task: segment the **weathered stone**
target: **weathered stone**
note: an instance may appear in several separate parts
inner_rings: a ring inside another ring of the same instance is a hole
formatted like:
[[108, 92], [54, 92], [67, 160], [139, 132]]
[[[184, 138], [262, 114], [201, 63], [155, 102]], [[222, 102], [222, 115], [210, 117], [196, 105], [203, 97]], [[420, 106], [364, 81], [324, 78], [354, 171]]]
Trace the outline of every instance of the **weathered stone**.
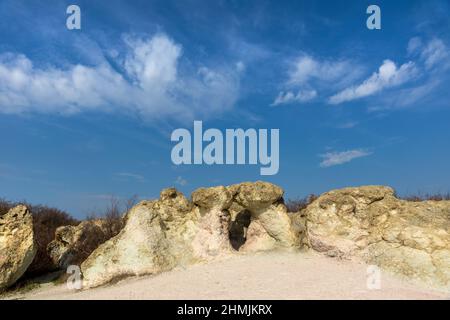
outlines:
[[36, 253], [36, 248], [33, 230], [33, 220], [31, 214], [26, 206], [19, 205], [0, 217], [0, 290], [8, 287], [15, 283], [25, 272], [33, 260]]
[[125, 227], [118, 235], [98, 247], [81, 266], [86, 287], [97, 286], [125, 276], [132, 275], [155, 274], [172, 268], [178, 265], [186, 265], [207, 259], [211, 259], [226, 252], [231, 251], [227, 236], [227, 228], [229, 216], [226, 211], [222, 211], [219, 207], [215, 207], [208, 211], [201, 207], [196, 207], [174, 188], [162, 190], [159, 201], [144, 201], [136, 206], [128, 213]]
[[264, 209], [268, 207], [282, 198], [283, 194], [283, 190], [279, 187], [270, 183], [260, 181], [254, 182], [256, 183], [247, 182], [236, 185], [229, 187], [229, 189], [233, 194], [235, 198], [235, 201], [245, 208], [252, 211], [258, 211]]
[[308, 245], [316, 250], [333, 256], [362, 258], [365, 262], [378, 265], [386, 269], [411, 278], [445, 286], [450, 286], [449, 272], [450, 268], [450, 201], [435, 201], [413, 202], [401, 200], [396, 198], [391, 188], [378, 186], [357, 187], [331, 191], [324, 194], [306, 208], [305, 212], [307, 221], [306, 225]]
[[109, 221], [102, 219], [84, 221], [75, 226], [67, 226], [59, 227], [55, 233], [55, 239], [51, 242], [49, 244], [47, 248], [48, 253], [55, 264], [58, 268], [65, 269], [70, 265], [79, 265], [101, 244], [112, 237], [112, 235], [117, 234], [120, 227], [119, 225], [120, 221]]
[[[192, 203], [174, 188], [165, 189], [161, 193], [159, 200], [141, 202], [128, 213], [124, 229], [116, 236], [98, 247], [81, 266], [86, 287], [97, 286], [122, 277], [130, 275], [155, 274], [179, 265], [185, 265], [223, 257], [235, 253], [230, 242], [231, 215], [229, 209], [249, 211], [249, 233], [243, 230], [244, 240], [249, 240], [248, 251], [270, 250], [274, 248], [296, 246], [299, 242], [292, 228], [284, 205], [279, 202], [283, 193], [282, 189], [268, 183], [258, 182], [256, 183], [246, 183], [230, 187], [218, 187], [197, 189], [192, 195]], [[235, 217], [239, 215], [237, 211]]]
[[222, 186], [206, 188], [201, 188], [196, 190], [192, 193], [192, 197], [193, 203], [197, 205], [206, 209], [214, 208], [216, 207], [220, 209], [225, 209], [230, 207], [232, 199], [232, 195], [230, 191], [226, 188]]

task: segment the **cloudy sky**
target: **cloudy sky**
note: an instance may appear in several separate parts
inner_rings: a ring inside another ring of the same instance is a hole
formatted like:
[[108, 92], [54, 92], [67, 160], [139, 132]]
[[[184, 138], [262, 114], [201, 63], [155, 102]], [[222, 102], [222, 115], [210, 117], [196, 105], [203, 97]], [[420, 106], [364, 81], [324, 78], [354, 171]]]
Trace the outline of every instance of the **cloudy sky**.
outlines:
[[[375, 1], [381, 8], [382, 30], [368, 30], [366, 25], [368, 1], [105, 1], [34, 1], [0, 0], [0, 197], [58, 206], [81, 218], [112, 194], [124, 198], [136, 194], [143, 198], [155, 198], [163, 187], [175, 186], [187, 194], [198, 187], [262, 179], [282, 185], [291, 199], [340, 187], [370, 184], [391, 185], [401, 194], [450, 191], [450, 48], [450, 1]], [[178, 127], [192, 129], [193, 120], [202, 120], [204, 128], [280, 128], [280, 170], [276, 176], [260, 177], [260, 165], [234, 166], [174, 166], [171, 161], [171, 132]], [[74, 2], [81, 7], [81, 30], [66, 30], [66, 7]]]

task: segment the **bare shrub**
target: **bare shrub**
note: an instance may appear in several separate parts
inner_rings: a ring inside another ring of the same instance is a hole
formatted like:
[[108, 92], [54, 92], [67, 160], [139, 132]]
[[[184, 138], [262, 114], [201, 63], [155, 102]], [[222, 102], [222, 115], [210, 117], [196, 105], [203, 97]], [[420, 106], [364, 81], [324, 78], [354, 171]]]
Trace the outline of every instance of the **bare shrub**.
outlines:
[[408, 195], [400, 198], [404, 200], [415, 202], [430, 201], [443, 201], [450, 200], [450, 193], [442, 194], [443, 193], [427, 194], [423, 194], [419, 193], [415, 195]]
[[108, 239], [116, 235], [120, 232], [124, 225], [124, 217], [138, 201], [138, 196], [136, 195], [124, 200], [120, 200], [117, 196], [111, 195], [106, 206], [103, 210], [92, 210], [87, 216], [87, 220], [93, 220], [102, 219], [107, 222], [105, 227], [108, 235]]
[[288, 199], [285, 204], [289, 213], [293, 213], [298, 212], [304, 209], [315, 200], [319, 197], [315, 194], [311, 194], [303, 198], [292, 199]]
[[32, 276], [54, 271], [56, 268], [46, 250], [47, 246], [54, 238], [56, 229], [61, 226], [75, 225], [80, 222], [73, 218], [69, 214], [61, 210], [43, 205], [32, 205], [24, 201], [20, 202], [13, 202], [2, 199], [0, 199], [0, 216], [7, 213], [12, 208], [18, 205], [22, 204], [27, 206], [32, 214], [33, 218], [33, 228], [37, 249], [36, 255], [32, 263], [28, 268], [26, 272], [26, 276]]
[[13, 204], [10, 202], [2, 198], [0, 198], [0, 216], [4, 215], [5, 214], [12, 208]]
[[27, 274], [32, 275], [41, 274], [47, 272], [54, 271], [56, 267], [47, 252], [47, 246], [54, 238], [56, 229], [61, 226], [76, 225], [80, 222], [73, 218], [69, 214], [61, 210], [41, 205], [31, 205], [27, 204], [33, 216], [33, 226], [37, 247], [37, 253], [32, 263], [27, 270]]

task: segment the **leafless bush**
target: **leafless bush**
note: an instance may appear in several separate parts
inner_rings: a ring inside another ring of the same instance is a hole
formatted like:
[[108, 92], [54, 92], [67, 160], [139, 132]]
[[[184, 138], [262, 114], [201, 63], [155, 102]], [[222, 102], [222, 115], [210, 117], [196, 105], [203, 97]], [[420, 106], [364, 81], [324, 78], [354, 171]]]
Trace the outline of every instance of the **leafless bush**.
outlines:
[[27, 275], [35, 275], [53, 271], [56, 267], [53, 263], [46, 250], [47, 246], [54, 238], [56, 229], [61, 226], [71, 225], [75, 225], [80, 222], [73, 218], [69, 214], [61, 210], [43, 205], [32, 205], [24, 201], [22, 202], [13, 202], [0, 199], [0, 216], [8, 212], [12, 208], [20, 204], [26, 205], [29, 209], [33, 216], [33, 226], [35, 239], [37, 247], [37, 253], [32, 263], [27, 270]]
[[0, 198], [0, 216], [4, 215], [5, 214], [12, 208], [13, 204], [10, 202], [2, 198]]
[[285, 205], [286, 205], [288, 212], [293, 213], [298, 212], [303, 209], [304, 209], [315, 200], [319, 197], [315, 194], [311, 194], [303, 198], [291, 199], [287, 200]]
[[450, 193], [442, 194], [443, 193], [428, 194], [424, 194], [418, 193], [420, 194], [412, 195], [408, 195], [400, 198], [404, 200], [415, 202], [428, 201], [441, 201], [450, 200]]
[[87, 216], [87, 220], [103, 219], [107, 221], [106, 229], [107, 228], [109, 237], [112, 237], [118, 234], [124, 226], [124, 222], [123, 218], [131, 209], [138, 201], [138, 196], [136, 195], [124, 200], [120, 200], [117, 196], [111, 195], [106, 206], [103, 210], [92, 210]]

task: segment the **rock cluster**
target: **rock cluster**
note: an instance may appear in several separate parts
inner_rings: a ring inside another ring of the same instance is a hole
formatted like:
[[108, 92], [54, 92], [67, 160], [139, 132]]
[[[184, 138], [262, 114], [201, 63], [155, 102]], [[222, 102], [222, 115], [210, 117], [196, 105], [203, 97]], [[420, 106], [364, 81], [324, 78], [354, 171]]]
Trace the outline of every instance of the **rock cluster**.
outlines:
[[[290, 250], [303, 248], [317, 251], [332, 257], [358, 259], [404, 276], [439, 286], [450, 288], [450, 201], [434, 201], [414, 202], [398, 199], [390, 187], [370, 186], [334, 190], [323, 194], [298, 213], [288, 213], [283, 201], [283, 189], [270, 183], [258, 181], [253, 183], [247, 182], [235, 185], [196, 189], [189, 200], [174, 188], [164, 189], [157, 200], [143, 201], [131, 209], [123, 220], [124, 227], [119, 233], [111, 238], [111, 225], [101, 220], [83, 222], [76, 226], [58, 227], [54, 239], [48, 246], [48, 252], [54, 262], [61, 270], [72, 264], [81, 265], [85, 288], [98, 286], [129, 276], [159, 273], [177, 267], [226, 257], [231, 255], [284, 248]], [[18, 206], [0, 218], [0, 289], [8, 287], [21, 277], [33, 259], [36, 251], [31, 214], [25, 206]]]
[[159, 200], [142, 202], [133, 208], [127, 216], [127, 222], [120, 234], [99, 246], [82, 265], [82, 270], [85, 286], [90, 287], [97, 286], [130, 275], [154, 274], [179, 266], [219, 258], [236, 252], [230, 242], [230, 226], [235, 218], [242, 212], [248, 212], [250, 221], [246, 236], [247, 240], [241, 250], [246, 252], [273, 249], [279, 247], [296, 247], [299, 243], [300, 236], [294, 232], [286, 208], [281, 201], [283, 193], [282, 189], [269, 183], [257, 182], [255, 183], [244, 183], [227, 187], [222, 186], [198, 189], [192, 195], [192, 202], [174, 188], [162, 190]]
[[402, 200], [395, 197], [393, 188], [378, 186], [357, 187], [331, 191], [324, 194], [306, 208], [303, 214], [306, 218], [306, 240], [311, 248], [329, 255], [350, 258], [359, 258], [368, 263], [376, 265], [409, 278], [423, 281], [440, 286], [450, 287], [450, 201], [435, 201], [413, 202]]

